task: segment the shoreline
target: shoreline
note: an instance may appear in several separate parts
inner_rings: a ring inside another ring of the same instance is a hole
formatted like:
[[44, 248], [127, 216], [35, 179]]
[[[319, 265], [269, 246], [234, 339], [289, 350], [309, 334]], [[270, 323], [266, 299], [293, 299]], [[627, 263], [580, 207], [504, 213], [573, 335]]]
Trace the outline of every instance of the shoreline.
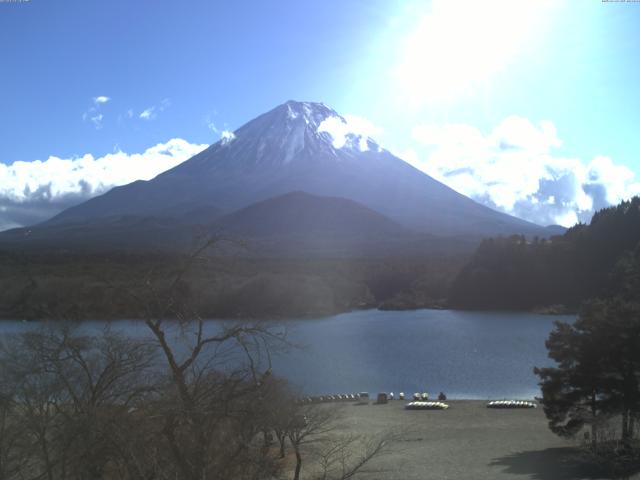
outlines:
[[[204, 321], [233, 322], [284, 322], [307, 321], [320, 320], [346, 314], [362, 312], [387, 312], [396, 313], [426, 311], [451, 311], [477, 313], [522, 314], [531, 314], [543, 316], [558, 316], [577, 315], [577, 311], [570, 309], [563, 310], [550, 307], [538, 307], [531, 309], [514, 310], [510, 309], [483, 309], [457, 308], [453, 306], [433, 306], [429, 307], [388, 309], [378, 307], [358, 308], [329, 312], [310, 313], [292, 316], [271, 316], [259, 317], [253, 316], [221, 317], [203, 317]], [[144, 321], [144, 318], [132, 316], [126, 317], [115, 317], [105, 318], [97, 317], [71, 321], [76, 322], [111, 322], [134, 321]], [[39, 318], [24, 318], [6, 317], [0, 315], [0, 322], [25, 322], [29, 323], [42, 322], [68, 321], [70, 320], [43, 317]], [[170, 321], [176, 321], [178, 318], [166, 318]]]

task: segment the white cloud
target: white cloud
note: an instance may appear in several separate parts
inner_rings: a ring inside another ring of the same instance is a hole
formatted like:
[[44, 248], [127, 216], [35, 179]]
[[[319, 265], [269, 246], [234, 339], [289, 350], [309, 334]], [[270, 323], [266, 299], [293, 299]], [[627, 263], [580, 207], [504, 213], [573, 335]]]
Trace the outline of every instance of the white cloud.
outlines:
[[332, 116], [322, 121], [317, 130], [320, 133], [328, 133], [332, 138], [332, 143], [335, 148], [343, 148], [347, 141], [347, 135], [350, 133], [346, 123], [339, 117]]
[[171, 104], [169, 99], [167, 97], [161, 101], [159, 105], [150, 106], [144, 110], [140, 113], [139, 118], [145, 120], [153, 120], [157, 118], [159, 112], [162, 112], [168, 108]]
[[235, 139], [236, 137], [234, 133], [228, 130], [223, 130], [220, 135], [222, 144], [225, 145], [229, 143]]
[[380, 127], [374, 124], [369, 120], [363, 117], [348, 114], [343, 116], [352, 133], [369, 137], [374, 137], [380, 135], [385, 131]]
[[556, 214], [556, 224], [566, 226], [568, 227], [577, 224], [579, 220], [577, 213], [573, 210], [567, 210], [562, 213]]
[[362, 151], [366, 151], [369, 147], [368, 143], [372, 136], [381, 134], [383, 129], [375, 125], [366, 118], [353, 115], [345, 115], [344, 117], [334, 116], [329, 117], [323, 120], [318, 127], [318, 133], [328, 133], [332, 139], [332, 143], [335, 148], [342, 148], [346, 146], [352, 146], [356, 142], [357, 147]]
[[516, 148], [523, 149], [533, 152], [546, 152], [552, 147], [558, 147], [563, 144], [557, 137], [557, 132], [554, 124], [549, 121], [541, 121], [537, 126], [531, 123], [528, 119], [517, 116], [510, 116], [494, 128], [490, 139], [491, 143], [502, 149]]
[[98, 96], [93, 98], [94, 104], [98, 105], [100, 104], [104, 104], [110, 101], [110, 97], [104, 96]]
[[223, 138], [223, 133], [226, 132], [225, 136], [232, 132], [228, 131], [226, 122], [222, 122], [217, 120], [214, 121], [213, 117], [217, 117], [218, 113], [215, 109], [212, 113], [208, 113], [203, 117], [203, 121], [207, 128], [214, 134], [220, 136], [221, 141]]
[[103, 126], [104, 115], [101, 111], [100, 107], [110, 101], [110, 97], [104, 96], [97, 96], [92, 98], [93, 105], [89, 107], [87, 111], [83, 113], [82, 117], [83, 121], [87, 122], [91, 122], [97, 130], [100, 130]]
[[103, 126], [103, 122], [104, 116], [102, 113], [98, 113], [98, 111], [94, 109], [90, 109], [90, 110], [84, 113], [82, 117], [84, 121], [88, 121], [92, 123], [97, 130], [100, 130]]
[[461, 124], [439, 126], [435, 125], [420, 125], [411, 132], [415, 141], [426, 149], [421, 156], [414, 149], [399, 153], [401, 158], [458, 191], [489, 206], [540, 224], [556, 223], [569, 226], [579, 221], [588, 221], [594, 211], [640, 193], [640, 182], [636, 181], [633, 172], [625, 166], [617, 165], [607, 156], [598, 156], [587, 162], [577, 158], [567, 158], [553, 155], [552, 149], [562, 144], [553, 122], [543, 121], [536, 124], [525, 118], [513, 116], [505, 119], [486, 136], [473, 126]]
[[155, 107], [149, 107], [140, 113], [139, 118], [146, 120], [151, 120], [156, 118]]
[[101, 129], [103, 125], [102, 124], [104, 116], [104, 115], [100, 113], [90, 117], [90, 120], [94, 125], [96, 129]]
[[203, 144], [192, 144], [182, 139], [172, 139], [167, 142], [150, 147], [141, 153], [131, 154], [119, 151], [96, 158], [90, 154], [86, 154], [81, 157], [65, 159], [53, 156], [47, 159], [28, 162], [18, 161], [8, 165], [0, 164], [0, 230], [44, 220], [63, 209], [106, 191], [115, 186], [126, 184], [139, 179], [148, 180], [184, 161], [208, 146]]

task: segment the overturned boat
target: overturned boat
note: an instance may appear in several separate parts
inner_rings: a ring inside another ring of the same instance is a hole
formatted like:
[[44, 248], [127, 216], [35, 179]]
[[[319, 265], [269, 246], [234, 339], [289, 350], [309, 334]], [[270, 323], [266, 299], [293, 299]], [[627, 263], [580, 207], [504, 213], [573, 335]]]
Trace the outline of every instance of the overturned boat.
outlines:
[[497, 400], [495, 401], [491, 401], [486, 404], [487, 408], [500, 409], [528, 408], [535, 408], [537, 407], [536, 403], [531, 401], [515, 400]]
[[405, 409], [410, 410], [445, 410], [449, 408], [448, 404], [442, 402], [426, 401], [413, 401], [405, 404]]

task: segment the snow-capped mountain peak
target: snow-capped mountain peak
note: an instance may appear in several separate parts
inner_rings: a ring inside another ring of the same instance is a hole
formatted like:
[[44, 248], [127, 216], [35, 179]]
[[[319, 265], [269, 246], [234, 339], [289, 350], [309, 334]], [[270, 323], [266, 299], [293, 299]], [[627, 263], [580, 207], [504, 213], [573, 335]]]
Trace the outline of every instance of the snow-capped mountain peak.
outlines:
[[331, 148], [332, 138], [322, 131], [321, 126], [327, 119], [342, 118], [333, 110], [321, 103], [288, 101], [248, 123], [234, 132], [235, 138], [233, 144], [220, 142], [221, 146], [229, 146], [229, 156], [233, 157], [235, 162], [266, 165], [286, 165], [301, 157], [304, 151], [327, 150]]
[[[298, 158], [304, 157], [303, 152], [322, 152], [337, 157], [336, 150], [353, 151], [353, 153], [369, 150], [380, 150], [379, 145], [345, 118], [323, 103], [309, 102], [300, 102], [290, 100], [248, 123], [233, 133], [234, 141], [231, 145], [228, 138], [221, 139], [219, 146], [231, 146], [231, 150], [238, 150], [238, 156], [243, 156], [243, 162], [278, 164], [286, 165]], [[231, 156], [236, 157], [232, 152]]]
[[138, 182], [114, 189], [106, 194], [65, 211], [50, 222], [57, 223], [117, 215], [161, 215], [168, 211], [182, 213], [198, 208], [213, 206], [222, 213], [229, 213], [259, 201], [296, 191], [322, 196], [347, 198], [378, 212], [407, 227], [440, 235], [471, 233], [478, 235], [523, 232], [541, 232], [540, 227], [489, 209], [467, 198], [414, 168], [378, 146], [350, 116], [343, 117], [322, 103], [289, 101], [250, 121], [225, 138], [183, 163], [147, 182]]
[[290, 100], [274, 110], [286, 109], [287, 117], [291, 121], [301, 119], [306, 124], [316, 128], [326, 119], [332, 117], [340, 117], [337, 113], [323, 103], [307, 102], [301, 102]]

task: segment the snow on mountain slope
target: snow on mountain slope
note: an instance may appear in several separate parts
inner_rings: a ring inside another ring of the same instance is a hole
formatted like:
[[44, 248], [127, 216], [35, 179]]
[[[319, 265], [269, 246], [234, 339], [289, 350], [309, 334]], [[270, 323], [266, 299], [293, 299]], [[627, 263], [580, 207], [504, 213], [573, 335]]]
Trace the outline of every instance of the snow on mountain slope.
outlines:
[[441, 235], [489, 235], [519, 233], [545, 235], [542, 227], [490, 209], [454, 191], [381, 148], [374, 140], [352, 133], [345, 119], [322, 103], [289, 101], [247, 123], [230, 135], [188, 160], [148, 181], [140, 181], [112, 189], [107, 193], [63, 212], [46, 223], [53, 224], [117, 215], [147, 215], [162, 216], [167, 209], [179, 214], [180, 205], [213, 205], [222, 212], [230, 213], [257, 202], [293, 191], [301, 191], [316, 195], [346, 198], [362, 204], [411, 229]]

